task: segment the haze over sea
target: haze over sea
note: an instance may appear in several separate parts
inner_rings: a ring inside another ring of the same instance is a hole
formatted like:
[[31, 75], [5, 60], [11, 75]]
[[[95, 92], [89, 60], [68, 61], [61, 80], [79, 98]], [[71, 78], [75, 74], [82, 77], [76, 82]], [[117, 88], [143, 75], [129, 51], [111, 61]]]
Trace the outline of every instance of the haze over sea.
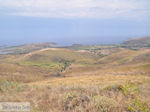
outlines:
[[0, 0], [0, 45], [17, 45], [29, 43], [50, 42], [54, 42], [60, 45], [68, 45], [77, 43], [82, 44], [109, 44], [118, 43], [130, 38], [145, 36], [150, 36], [150, 20], [149, 22], [150, 14], [150, 0], [139, 0], [138, 2], [135, 0], [109, 0], [109, 2], [104, 0], [99, 1], [97, 0], [78, 0], [74, 1], [74, 0], [67, 1], [67, 0], [56, 1], [50, 0], [36, 0], [38, 1], [33, 0], [27, 1], [29, 0], [12, 0], [14, 1], [8, 0]]

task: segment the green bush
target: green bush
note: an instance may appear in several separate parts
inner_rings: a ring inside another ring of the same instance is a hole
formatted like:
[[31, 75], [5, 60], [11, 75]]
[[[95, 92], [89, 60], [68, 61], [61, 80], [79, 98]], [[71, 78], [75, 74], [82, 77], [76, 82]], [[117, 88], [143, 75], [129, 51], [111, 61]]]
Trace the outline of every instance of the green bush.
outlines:
[[129, 99], [129, 100], [127, 104], [128, 108], [130, 112], [150, 112], [150, 107], [147, 103], [143, 103], [140, 98], [137, 98], [137, 97], [133, 99]]
[[120, 87], [124, 94], [124, 95], [129, 96], [130, 96], [133, 95], [131, 96], [135, 95], [139, 93], [139, 89], [137, 84], [136, 83], [134, 84], [129, 82], [128, 81], [125, 85]]
[[139, 96], [139, 89], [137, 84], [135, 84], [127, 82], [124, 86], [121, 87], [122, 90], [124, 94], [128, 99], [127, 104], [128, 110], [131, 112], [150, 112], [150, 105], [149, 105], [146, 103], [142, 102], [142, 101]]

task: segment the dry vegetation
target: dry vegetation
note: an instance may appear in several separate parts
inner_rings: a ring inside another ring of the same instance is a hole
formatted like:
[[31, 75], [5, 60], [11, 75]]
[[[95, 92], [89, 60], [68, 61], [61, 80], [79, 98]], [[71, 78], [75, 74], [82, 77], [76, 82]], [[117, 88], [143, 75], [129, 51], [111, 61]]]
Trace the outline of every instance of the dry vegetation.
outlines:
[[50, 48], [38, 51], [35, 51], [28, 54], [14, 55], [0, 55], [0, 101], [18, 102], [22, 102], [26, 101], [31, 103], [31, 112], [150, 112], [150, 75], [149, 77], [150, 69], [150, 49], [128, 50], [130, 49], [108, 47], [104, 46], [106, 47], [102, 49], [96, 47], [90, 48], [89, 47], [90, 51], [84, 48], [79, 48], [75, 50], [63, 48]]

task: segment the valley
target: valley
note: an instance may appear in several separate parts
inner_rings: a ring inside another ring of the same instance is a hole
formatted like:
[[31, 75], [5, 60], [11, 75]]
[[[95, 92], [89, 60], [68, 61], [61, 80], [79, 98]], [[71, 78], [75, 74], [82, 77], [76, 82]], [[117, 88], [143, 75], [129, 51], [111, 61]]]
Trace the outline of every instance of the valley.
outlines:
[[58, 47], [53, 43], [33, 44], [18, 46], [7, 48], [0, 48], [6, 52], [11, 52], [9, 53], [0, 53], [0, 101], [7, 102], [7, 101], [18, 102], [16, 101], [22, 102], [23, 101], [31, 103], [31, 112], [124, 112], [150, 112], [150, 96], [149, 98], [150, 90], [150, 45], [149, 41], [150, 37], [144, 37], [146, 38], [135, 39], [129, 40], [121, 44], [113, 45], [74, 45], [66, 47]]

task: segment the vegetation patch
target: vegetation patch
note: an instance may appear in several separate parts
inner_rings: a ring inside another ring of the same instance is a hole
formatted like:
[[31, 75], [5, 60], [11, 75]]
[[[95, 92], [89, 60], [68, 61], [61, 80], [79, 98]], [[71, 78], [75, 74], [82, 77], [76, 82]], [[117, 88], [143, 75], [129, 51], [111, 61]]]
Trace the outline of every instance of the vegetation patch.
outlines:
[[118, 91], [122, 90], [122, 85], [110, 85], [112, 86], [108, 86], [104, 88], [104, 90], [113, 91]]
[[0, 92], [14, 91], [18, 92], [22, 91], [26, 88], [28, 87], [23, 85], [22, 85], [16, 82], [10, 81], [3, 80], [5, 81], [0, 81]]
[[132, 83], [128, 82], [123, 86], [122, 85], [122, 89], [124, 94], [128, 99], [128, 101], [126, 103], [127, 106], [129, 111], [132, 112], [150, 112], [150, 105], [145, 102], [142, 101], [139, 95], [139, 91], [140, 91], [137, 84]]
[[86, 106], [88, 103], [90, 101], [88, 96], [87, 95], [83, 95], [79, 93], [75, 92], [70, 92], [66, 94], [65, 94], [62, 99], [63, 106], [64, 110], [63, 108], [64, 111], [69, 111], [79, 109], [81, 110], [86, 109]]
[[105, 112], [110, 112], [117, 107], [117, 103], [114, 99], [106, 97], [107, 96], [103, 96], [97, 95], [98, 96], [94, 96], [93, 99], [94, 107], [98, 110], [96, 111]]
[[130, 112], [150, 112], [150, 105], [145, 102], [144, 102], [139, 98], [137, 96], [133, 99], [129, 99], [129, 101], [127, 103], [128, 108]]
[[20, 65], [27, 66], [41, 67], [43, 68], [52, 69], [57, 68], [55, 69], [62, 68], [64, 64], [62, 63], [53, 63], [55, 62], [49, 63], [38, 63], [29, 61], [25, 61], [23, 62], [19, 62]]

